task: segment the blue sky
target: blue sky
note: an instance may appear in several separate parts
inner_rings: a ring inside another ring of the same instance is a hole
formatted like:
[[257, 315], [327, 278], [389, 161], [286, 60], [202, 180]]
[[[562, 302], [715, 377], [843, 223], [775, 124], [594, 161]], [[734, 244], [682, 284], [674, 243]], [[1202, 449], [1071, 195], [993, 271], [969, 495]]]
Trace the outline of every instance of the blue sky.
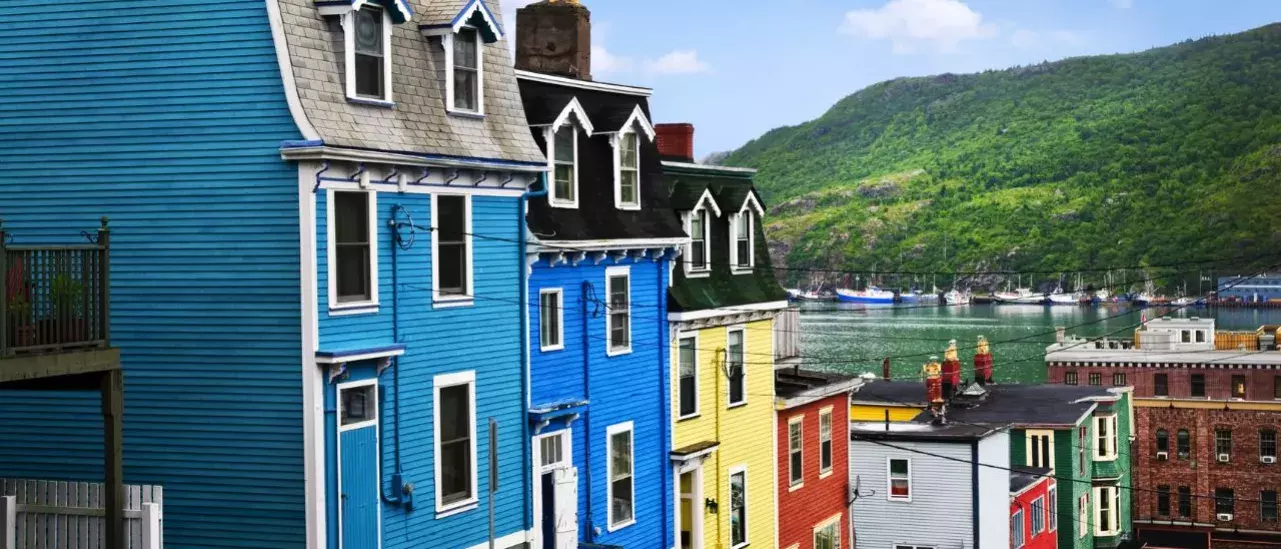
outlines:
[[[1084, 55], [1138, 51], [1207, 35], [1234, 33], [1281, 20], [1281, 0], [582, 0], [593, 11], [593, 75], [596, 80], [654, 87], [652, 106], [657, 122], [690, 122], [696, 126], [696, 156], [733, 149], [775, 127], [798, 123], [818, 117], [839, 99], [871, 84], [896, 77], [970, 72]], [[505, 0], [504, 8], [509, 14], [531, 0]]]

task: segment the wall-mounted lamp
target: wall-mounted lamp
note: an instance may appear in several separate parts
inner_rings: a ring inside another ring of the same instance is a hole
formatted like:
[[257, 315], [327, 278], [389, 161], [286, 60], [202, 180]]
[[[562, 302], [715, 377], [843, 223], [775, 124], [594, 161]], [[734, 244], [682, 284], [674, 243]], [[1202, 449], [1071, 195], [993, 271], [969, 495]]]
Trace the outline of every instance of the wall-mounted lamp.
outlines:
[[705, 507], [707, 511], [713, 514], [718, 514], [718, 505], [717, 500], [709, 498], [705, 498]]

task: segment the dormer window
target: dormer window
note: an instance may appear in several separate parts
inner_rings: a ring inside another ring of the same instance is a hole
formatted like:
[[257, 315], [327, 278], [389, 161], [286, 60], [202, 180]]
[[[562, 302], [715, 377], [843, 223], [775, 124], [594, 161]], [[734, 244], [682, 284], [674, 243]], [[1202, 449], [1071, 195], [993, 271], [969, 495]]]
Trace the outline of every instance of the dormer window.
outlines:
[[554, 167], [554, 181], [551, 191], [550, 200], [552, 205], [573, 207], [577, 205], [577, 129], [573, 123], [566, 123], [555, 131], [552, 148]]
[[706, 210], [698, 210], [692, 213], [690, 220], [690, 229], [689, 233], [691, 238], [690, 249], [688, 256], [689, 271], [703, 271], [708, 269], [707, 252], [707, 239], [708, 227]]
[[730, 232], [731, 238], [729, 254], [731, 271], [736, 274], [746, 274], [751, 272], [755, 265], [755, 218], [765, 215], [763, 208], [753, 192], [749, 191], [738, 212], [730, 217]]
[[352, 100], [382, 103], [391, 101], [391, 76], [390, 35], [391, 24], [386, 9], [367, 3], [359, 9], [346, 14], [346, 76], [348, 97]]
[[736, 220], [734, 242], [736, 256], [734, 264], [737, 269], [744, 270], [752, 269], [754, 263], [752, 249], [753, 218], [749, 212], [738, 216]]
[[634, 131], [622, 134], [620, 149], [620, 171], [619, 204], [620, 208], [640, 208], [639, 187], [639, 141]]
[[452, 51], [451, 86], [450, 95], [452, 99], [451, 110], [483, 114], [481, 104], [483, 75], [481, 70], [483, 52], [481, 47], [477, 30], [472, 28], [463, 28], [452, 35]]

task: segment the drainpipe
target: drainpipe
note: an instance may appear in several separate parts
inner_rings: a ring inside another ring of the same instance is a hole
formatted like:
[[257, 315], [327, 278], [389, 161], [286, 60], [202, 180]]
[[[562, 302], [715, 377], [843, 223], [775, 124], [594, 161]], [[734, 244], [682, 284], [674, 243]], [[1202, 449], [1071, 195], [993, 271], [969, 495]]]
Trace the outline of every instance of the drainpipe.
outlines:
[[[394, 467], [391, 479], [391, 485], [396, 494], [390, 497], [382, 491], [381, 478], [379, 490], [382, 499], [386, 504], [412, 506], [412, 501], [404, 491], [404, 487], [401, 455], [400, 420], [402, 403], [399, 398], [400, 381], [399, 370], [399, 357], [391, 357], [391, 364], [393, 375], [393, 397], [395, 404], [393, 417]], [[391, 230], [391, 255], [393, 284], [392, 289], [392, 333], [394, 342], [399, 343], [398, 270], [397, 266], [399, 243], [394, 211], [404, 207], [398, 204], [393, 207], [392, 219], [389, 223]]]
[[588, 411], [583, 418], [585, 437], [584, 451], [587, 468], [585, 479], [585, 489], [588, 495], [586, 499], [585, 527], [587, 543], [593, 543], [595, 539], [595, 533], [592, 509], [593, 495], [592, 490], [593, 486], [591, 470], [592, 462], [592, 439], [590, 406], [591, 402], [590, 367], [590, 347], [588, 322], [589, 314], [589, 304], [587, 298], [590, 292], [594, 292], [594, 286], [590, 281], [584, 280], [580, 287], [580, 300], [582, 311], [581, 336], [583, 353], [582, 365], [584, 398], [588, 403]]
[[[518, 257], [520, 278], [520, 302], [522, 325], [520, 336], [521, 350], [521, 390], [524, 397], [524, 408], [522, 415], [527, 414], [532, 398], [529, 386], [530, 365], [529, 286], [530, 266], [526, 259], [528, 236], [525, 218], [530, 198], [541, 197], [548, 195], [548, 188], [546, 174], [541, 172], [539, 179], [542, 190], [525, 192], [520, 197], [518, 207]], [[526, 417], [519, 422], [521, 426], [522, 471], [523, 485], [526, 489], [523, 498], [523, 523], [526, 533], [532, 528], [532, 491], [528, 490], [531, 485], [531, 469], [533, 465], [531, 459], [529, 423]]]
[[[659, 402], [658, 417], [663, 418], [668, 418], [667, 407], [671, 406], [667, 394], [668, 387], [666, 373], [669, 367], [668, 356], [670, 345], [667, 330], [666, 307], [660, 307], [657, 321], [658, 325], [658, 339], [661, 343], [658, 350], [658, 360], [659, 364], [658, 375], [658, 398]], [[673, 492], [667, 481], [671, 479], [671, 471], [666, 471], [662, 476], [661, 490], [662, 514], [662, 536], [664, 547], [669, 533], [667, 518], [671, 517], [668, 506], [670, 496]], [[664, 277], [668, 271], [667, 266], [669, 260], [657, 262], [657, 279], [658, 289], [657, 295], [663, 304], [666, 298], [666, 281]], [[660, 421], [660, 447], [670, 442], [668, 421]], [[663, 455], [665, 463], [671, 464], [670, 455]]]

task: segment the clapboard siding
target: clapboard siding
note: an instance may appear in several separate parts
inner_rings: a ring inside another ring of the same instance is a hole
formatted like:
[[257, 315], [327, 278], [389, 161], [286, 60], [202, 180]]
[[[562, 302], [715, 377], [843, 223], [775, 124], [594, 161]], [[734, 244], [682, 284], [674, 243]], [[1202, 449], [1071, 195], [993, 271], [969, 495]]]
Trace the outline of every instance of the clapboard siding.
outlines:
[[[393, 430], [396, 407], [400, 405], [401, 456], [404, 481], [415, 485], [415, 509], [408, 512], [395, 505], [383, 505], [383, 548], [421, 547], [424, 539], [447, 540], [449, 547], [467, 547], [485, 542], [489, 483], [485, 471], [488, 450], [487, 425], [490, 417], [499, 421], [499, 491], [495, 498], [497, 536], [501, 537], [526, 529], [525, 446], [521, 433], [525, 402], [522, 383], [520, 283], [522, 255], [516, 242], [522, 224], [518, 198], [472, 196], [475, 301], [472, 306], [433, 309], [431, 293], [432, 233], [419, 229], [410, 249], [395, 249], [397, 285], [392, 283], [393, 234], [388, 224], [395, 206], [402, 206], [422, 228], [431, 225], [431, 195], [377, 192], [379, 276], [379, 307], [376, 313], [332, 317], [328, 311], [327, 194], [323, 189], [317, 193], [317, 300], [321, 349], [348, 349], [404, 343], [407, 352], [397, 361], [400, 372], [400, 399], [396, 401], [392, 370], [385, 371], [378, 379], [387, 396], [382, 408], [382, 479], [384, 494], [397, 493], [390, 485], [396, 443]], [[441, 519], [435, 517], [433, 385], [435, 375], [475, 370], [477, 409], [478, 508]], [[393, 334], [393, 310], [399, 310], [399, 334]], [[336, 512], [331, 507], [329, 520], [336, 520]], [[328, 459], [332, 471], [333, 454]]]
[[[944, 443], [895, 440], [891, 443], [904, 449], [852, 439], [850, 446], [850, 478], [860, 486], [861, 497], [854, 501], [851, 513], [854, 519], [857, 548], [889, 548], [896, 544], [912, 544], [936, 547], [940, 549], [968, 549], [973, 547], [973, 507], [970, 503], [972, 491], [972, 443]], [[912, 502], [888, 502], [887, 461], [890, 457], [910, 459]], [[911, 519], [911, 528], [904, 528], [904, 519]], [[929, 452], [943, 457], [932, 457], [915, 452]]]
[[[666, 401], [666, 292], [667, 261], [627, 260], [596, 265], [590, 259], [576, 266], [563, 264], [550, 268], [545, 261], [535, 264], [529, 283], [531, 301], [530, 322], [532, 398], [535, 405], [585, 397], [583, 354], [587, 355], [590, 380], [590, 404], [585, 416], [574, 423], [574, 464], [579, 470], [579, 518], [580, 540], [629, 547], [649, 546], [664, 538], [663, 546], [673, 544], [671, 527], [674, 516], [669, 501], [670, 469]], [[635, 511], [636, 524], [608, 532], [607, 465], [607, 427], [628, 421], [633, 422]], [[607, 269], [611, 267], [626, 267], [630, 274], [632, 352], [611, 357], [607, 355], [608, 335], [605, 303], [608, 299]], [[554, 288], [563, 289], [564, 350], [543, 352], [540, 348], [540, 291]], [[586, 318], [583, 309], [583, 281], [592, 283], [594, 299], [588, 299]], [[592, 528], [601, 528], [601, 535], [592, 536]], [[587, 426], [590, 423], [590, 452], [588, 448]], [[588, 471], [594, 480], [588, 491]]]
[[[164, 485], [166, 542], [173, 547], [301, 547], [304, 542], [301, 393], [299, 389], [300, 333], [296, 170], [278, 158], [279, 142], [299, 138], [285, 102], [264, 3], [260, 0], [83, 1], [57, 6], [11, 2], [0, 5], [6, 31], [0, 35], [0, 145], [6, 152], [6, 177], [0, 181], [0, 215], [18, 243], [74, 243], [103, 216], [111, 217], [112, 340], [121, 350], [125, 373], [125, 478], [128, 483]], [[100, 417], [95, 394], [3, 393], [0, 398], [0, 469], [13, 477], [101, 481]]]

